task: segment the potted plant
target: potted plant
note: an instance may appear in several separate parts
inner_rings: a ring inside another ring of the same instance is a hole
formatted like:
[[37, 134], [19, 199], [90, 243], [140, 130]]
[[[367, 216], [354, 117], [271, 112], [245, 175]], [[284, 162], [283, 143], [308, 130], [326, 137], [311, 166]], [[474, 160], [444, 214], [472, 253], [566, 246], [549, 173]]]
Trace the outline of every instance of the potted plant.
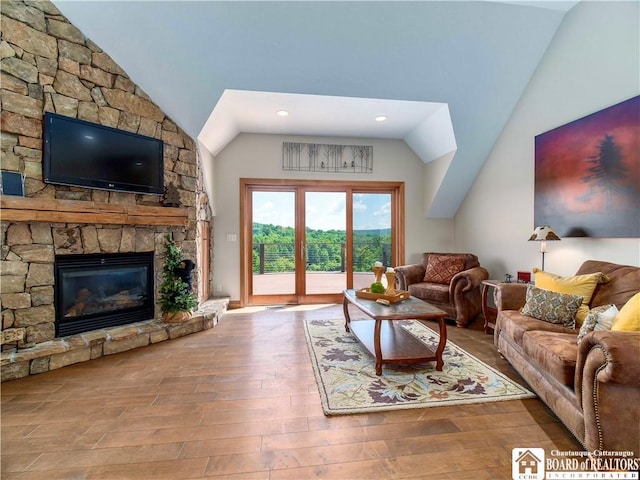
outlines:
[[[164, 321], [172, 323], [180, 322], [188, 320], [191, 316], [191, 312], [198, 304], [197, 300], [192, 291], [188, 282], [183, 279], [181, 275], [184, 272], [186, 260], [182, 260], [181, 250], [175, 243], [172, 236], [170, 234], [166, 236], [165, 249], [166, 258], [163, 273], [163, 281], [160, 287], [160, 303]], [[192, 265], [194, 263], [187, 261]]]

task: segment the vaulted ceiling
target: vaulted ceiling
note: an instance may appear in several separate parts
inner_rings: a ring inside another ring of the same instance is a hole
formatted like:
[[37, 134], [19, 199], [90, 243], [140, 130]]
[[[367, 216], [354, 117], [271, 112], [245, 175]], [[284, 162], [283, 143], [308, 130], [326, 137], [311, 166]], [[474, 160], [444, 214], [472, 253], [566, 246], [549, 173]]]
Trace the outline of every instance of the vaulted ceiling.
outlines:
[[[105, 50], [156, 103], [193, 138], [198, 137], [206, 148], [216, 155], [240, 132], [322, 135], [353, 137], [402, 138], [425, 163], [445, 155], [453, 156], [427, 215], [431, 217], [453, 217], [461, 204], [564, 17], [576, 1], [349, 1], [83, 1], [53, 0], [57, 7], [89, 38]], [[285, 122], [275, 116], [275, 109], [293, 110]], [[387, 122], [376, 122], [372, 116], [386, 114]]]

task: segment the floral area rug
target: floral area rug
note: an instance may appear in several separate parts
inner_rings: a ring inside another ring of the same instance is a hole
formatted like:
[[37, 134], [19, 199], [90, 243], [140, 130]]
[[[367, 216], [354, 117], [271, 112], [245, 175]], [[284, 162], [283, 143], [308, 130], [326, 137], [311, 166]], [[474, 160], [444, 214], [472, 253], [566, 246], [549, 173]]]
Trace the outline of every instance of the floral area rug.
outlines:
[[[375, 376], [375, 359], [364, 348], [352, 334], [345, 331], [343, 319], [305, 320], [305, 333], [325, 415], [338, 415], [400, 409], [418, 408], [530, 398], [535, 395], [449, 341], [443, 354], [444, 366], [442, 371], [435, 370], [435, 362], [411, 365], [384, 365], [382, 376]], [[434, 350], [439, 341], [439, 335], [420, 322], [413, 320], [400, 321], [402, 327]]]

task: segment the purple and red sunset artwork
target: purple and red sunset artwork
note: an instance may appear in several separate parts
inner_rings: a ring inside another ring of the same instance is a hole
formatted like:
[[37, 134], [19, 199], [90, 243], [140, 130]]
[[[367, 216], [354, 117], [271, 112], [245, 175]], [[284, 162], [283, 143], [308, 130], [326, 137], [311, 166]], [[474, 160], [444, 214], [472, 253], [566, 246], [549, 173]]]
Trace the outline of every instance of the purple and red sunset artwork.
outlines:
[[640, 237], [640, 95], [536, 136], [535, 141], [535, 184], [534, 217], [535, 225], [551, 225], [560, 237], [635, 238]]

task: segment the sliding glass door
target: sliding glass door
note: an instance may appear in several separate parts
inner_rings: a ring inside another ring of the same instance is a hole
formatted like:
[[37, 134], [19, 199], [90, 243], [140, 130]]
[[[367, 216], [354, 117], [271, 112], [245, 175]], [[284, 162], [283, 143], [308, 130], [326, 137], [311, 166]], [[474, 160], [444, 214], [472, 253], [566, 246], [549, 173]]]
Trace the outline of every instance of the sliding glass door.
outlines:
[[295, 211], [296, 199], [296, 191], [259, 191], [252, 191], [252, 245], [251, 249], [253, 294], [259, 296], [271, 296], [276, 295], [293, 297], [296, 292], [295, 276], [296, 266]]
[[371, 268], [376, 261], [380, 261], [385, 266], [394, 266], [398, 264], [393, 262], [392, 223], [391, 213], [392, 193], [355, 193], [353, 205], [353, 273], [353, 288], [359, 289], [370, 286], [372, 281]]
[[241, 183], [242, 199], [241, 259], [242, 277], [242, 305], [339, 302], [344, 288], [362, 288], [371, 284], [373, 277], [371, 270], [374, 262], [379, 261], [386, 266], [397, 265], [404, 262], [403, 235], [403, 184], [392, 182], [313, 182], [305, 181], [289, 182], [242, 179]]
[[346, 193], [342, 191], [334, 192], [304, 190], [304, 245], [305, 271], [303, 295], [332, 294], [343, 291], [347, 287], [346, 250], [347, 227], [346, 218]]

